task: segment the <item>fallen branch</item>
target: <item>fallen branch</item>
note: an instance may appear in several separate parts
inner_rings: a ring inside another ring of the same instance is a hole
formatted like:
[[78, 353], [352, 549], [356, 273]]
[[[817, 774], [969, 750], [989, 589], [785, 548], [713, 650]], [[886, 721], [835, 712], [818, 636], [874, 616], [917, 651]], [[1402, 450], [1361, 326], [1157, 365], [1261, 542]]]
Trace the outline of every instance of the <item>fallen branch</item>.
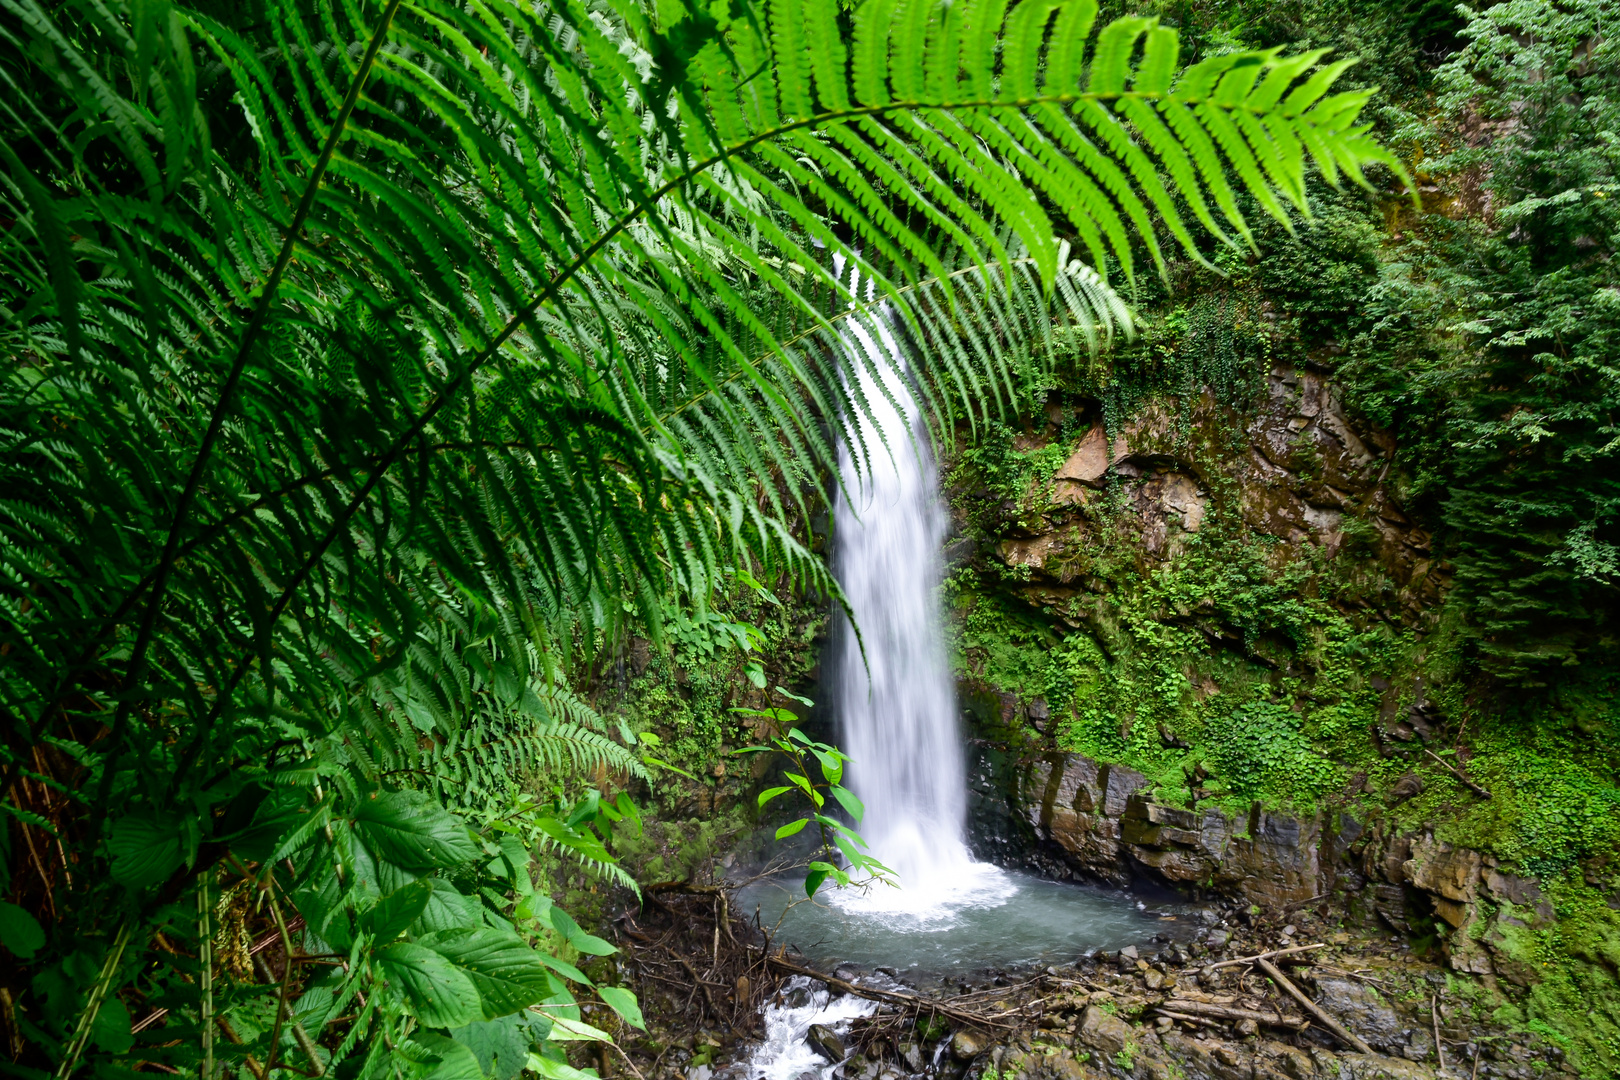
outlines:
[[1310, 945], [1294, 947], [1271, 951], [1253, 956], [1206, 965], [1204, 971], [1212, 971], [1224, 967], [1251, 964], [1273, 957], [1299, 953], [1327, 947], [1324, 942]]
[[786, 960], [785, 956], [774, 954], [766, 957], [768, 965], [786, 973], [801, 975], [821, 981], [840, 992], [870, 1000], [922, 1010], [926, 1009], [968, 1025], [984, 1028], [990, 1027], [1013, 1030], [1012, 1025], [1005, 1024], [977, 1012], [956, 1007], [946, 1002], [911, 994], [864, 987]]
[[1460, 782], [1475, 793], [1488, 800], [1493, 798], [1491, 792], [1470, 779], [1462, 771], [1446, 760], [1425, 747], [1424, 752], [1445, 768]]
[[1283, 975], [1281, 971], [1267, 959], [1256, 958], [1257, 965], [1282, 989], [1293, 997], [1325, 1027], [1347, 1045], [1361, 1053], [1370, 1055], [1375, 1053], [1368, 1044], [1345, 1028], [1325, 1012]]
[[1220, 1025], [1213, 1020], [1171, 1010], [1162, 1006], [1154, 1008], [1158, 1015], [1186, 1023], [1212, 1028], [1219, 1028]]
[[1153, 1006], [1155, 1011], [1164, 1014], [1167, 1008], [1172, 1009], [1172, 1015], [1176, 1012], [1183, 1012], [1226, 1021], [1242, 1021], [1247, 1020], [1273, 1027], [1282, 1027], [1297, 1031], [1303, 1031], [1309, 1024], [1302, 1018], [1289, 1016], [1276, 1012], [1203, 1002], [1192, 999], [1173, 998], [1164, 1003]]

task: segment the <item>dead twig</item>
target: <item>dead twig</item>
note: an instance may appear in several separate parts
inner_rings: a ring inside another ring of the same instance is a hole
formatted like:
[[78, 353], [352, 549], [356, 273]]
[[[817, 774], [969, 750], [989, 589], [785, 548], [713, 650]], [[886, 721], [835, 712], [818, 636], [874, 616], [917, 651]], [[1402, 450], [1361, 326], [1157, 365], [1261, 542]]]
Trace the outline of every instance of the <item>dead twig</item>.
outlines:
[[1247, 957], [1206, 965], [1203, 970], [1209, 972], [1225, 967], [1251, 964], [1274, 957], [1300, 953], [1327, 947], [1326, 943], [1318, 943], [1310, 945], [1293, 947], [1271, 951]]
[[1214, 1029], [1218, 1029], [1222, 1026], [1214, 1020], [1169, 1009], [1163, 1006], [1157, 1006], [1154, 1011], [1159, 1015], [1185, 1023], [1202, 1026]]
[[688, 960], [683, 957], [676, 956], [678, 961], [691, 977], [697, 988], [701, 993], [711, 1013], [717, 1020], [721, 1019], [721, 1014], [711, 994], [708, 983], [701, 978]]
[[1284, 975], [1278, 968], [1267, 959], [1256, 957], [1256, 963], [1277, 985], [1295, 999], [1325, 1027], [1347, 1045], [1361, 1053], [1370, 1055], [1374, 1052], [1367, 1043], [1349, 1031], [1319, 1007]]
[[1297, 1031], [1305, 1030], [1309, 1023], [1302, 1018], [1288, 1016], [1279, 1012], [1212, 1003], [1189, 999], [1173, 998], [1162, 1004], [1153, 1006], [1154, 1010], [1162, 1014], [1168, 1007], [1175, 1011], [1228, 1021], [1250, 1021], [1272, 1027], [1282, 1027]]
[[1491, 792], [1478, 784], [1465, 775], [1462, 771], [1426, 747], [1423, 751], [1446, 769], [1460, 782], [1475, 793], [1488, 800], [1493, 798]]
[[1438, 1070], [1443, 1073], [1446, 1069], [1442, 1038], [1441, 1039], [1437, 1008], [1437, 996], [1431, 992], [1431, 1018], [1436, 1049]]

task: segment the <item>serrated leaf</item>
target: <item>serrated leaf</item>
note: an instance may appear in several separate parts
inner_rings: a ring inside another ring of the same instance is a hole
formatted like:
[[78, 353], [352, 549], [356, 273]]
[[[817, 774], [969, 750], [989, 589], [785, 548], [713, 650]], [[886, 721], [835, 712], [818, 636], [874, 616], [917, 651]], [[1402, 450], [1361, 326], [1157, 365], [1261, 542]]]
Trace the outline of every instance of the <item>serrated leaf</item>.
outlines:
[[384, 897], [362, 916], [362, 928], [369, 932], [379, 944], [385, 944], [396, 938], [420, 917], [433, 896], [434, 888], [430, 881], [420, 880], [406, 885]]
[[513, 932], [486, 927], [436, 932], [421, 939], [420, 943], [443, 957], [468, 978], [481, 999], [483, 1018], [489, 1019], [515, 1012], [541, 1000], [548, 993], [549, 985], [541, 955]]
[[128, 887], [137, 889], [149, 887], [165, 880], [180, 868], [183, 859], [181, 830], [176, 823], [162, 821], [137, 813], [120, 819], [114, 824], [107, 848], [113, 859], [111, 873], [114, 880]]
[[377, 856], [403, 868], [420, 871], [459, 867], [478, 858], [480, 851], [469, 835], [466, 826], [443, 806], [423, 792], [413, 791], [380, 792], [362, 801], [354, 816], [358, 833], [367, 847]]
[[456, 1028], [484, 1018], [480, 993], [469, 976], [436, 950], [415, 943], [396, 943], [376, 952], [377, 963], [389, 988], [402, 999], [422, 1022], [431, 1027]]

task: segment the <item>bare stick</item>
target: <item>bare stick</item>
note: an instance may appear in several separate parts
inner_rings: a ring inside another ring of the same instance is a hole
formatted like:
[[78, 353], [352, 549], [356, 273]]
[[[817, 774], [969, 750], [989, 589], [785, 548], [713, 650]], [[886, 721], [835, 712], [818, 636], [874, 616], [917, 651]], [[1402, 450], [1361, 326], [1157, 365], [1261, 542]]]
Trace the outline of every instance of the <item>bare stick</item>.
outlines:
[[1267, 952], [1253, 956], [1211, 964], [1206, 966], [1203, 970], [1210, 971], [1224, 967], [1250, 964], [1273, 957], [1304, 952], [1327, 947], [1326, 943], [1319, 943], [1310, 945], [1293, 947]]
[[1444, 1072], [1446, 1067], [1437, 1009], [1437, 997], [1431, 992], [1431, 1017], [1437, 1057], [1438, 1071]]
[[1375, 1053], [1368, 1044], [1345, 1028], [1320, 1008], [1282, 974], [1280, 970], [1267, 959], [1256, 957], [1256, 964], [1280, 987], [1293, 997], [1325, 1027], [1347, 1045], [1361, 1053], [1371, 1055]]
[[1460, 769], [1425, 747], [1424, 752], [1445, 768], [1457, 779], [1472, 791], [1488, 800], [1493, 798], [1491, 792], [1470, 779]]
[[1307, 1027], [1309, 1023], [1303, 1019], [1267, 1010], [1258, 1010], [1186, 999], [1172, 998], [1163, 1005], [1154, 1006], [1155, 1011], [1164, 1014], [1167, 1008], [1172, 1008], [1177, 1013], [1187, 1013], [1228, 1021], [1250, 1021], [1272, 1027], [1281, 1027], [1299, 1031]]
[[1172, 1011], [1161, 1006], [1155, 1010], [1158, 1015], [1186, 1023], [1217, 1029], [1221, 1026], [1213, 1020], [1180, 1012]]

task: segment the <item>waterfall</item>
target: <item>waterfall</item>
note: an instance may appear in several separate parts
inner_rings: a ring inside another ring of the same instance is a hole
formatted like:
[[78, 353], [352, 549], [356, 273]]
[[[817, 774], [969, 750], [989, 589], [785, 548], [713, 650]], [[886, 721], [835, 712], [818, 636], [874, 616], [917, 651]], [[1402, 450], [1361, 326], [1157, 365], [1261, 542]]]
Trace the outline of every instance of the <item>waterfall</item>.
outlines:
[[870, 408], [859, 420], [860, 446], [841, 444], [838, 463], [845, 487], [835, 506], [834, 568], [862, 637], [845, 625], [835, 639], [833, 698], [844, 751], [849, 755], [848, 783], [866, 807], [860, 830], [875, 855], [896, 872], [901, 888], [872, 887], [864, 895], [847, 890], [834, 898], [841, 907], [906, 915], [935, 924], [962, 907], [1002, 903], [1017, 889], [1001, 870], [974, 860], [965, 842], [966, 766], [939, 600], [946, 519], [936, 470], [914, 400], [899, 369], [904, 361], [894, 337], [881, 321], [849, 317], [844, 330], [846, 345], [874, 359], [878, 374], [858, 366], [851, 378]]

